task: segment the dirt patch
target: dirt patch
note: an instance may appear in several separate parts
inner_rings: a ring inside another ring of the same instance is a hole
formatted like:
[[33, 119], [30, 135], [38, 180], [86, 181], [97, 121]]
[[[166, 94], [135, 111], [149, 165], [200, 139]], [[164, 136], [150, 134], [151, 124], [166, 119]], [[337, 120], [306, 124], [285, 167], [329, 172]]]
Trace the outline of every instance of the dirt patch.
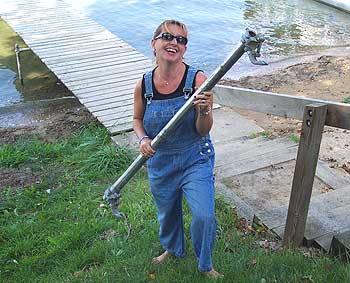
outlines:
[[12, 168], [0, 168], [0, 191], [3, 189], [10, 187], [13, 188], [19, 188], [30, 187], [32, 184], [39, 183], [42, 178], [42, 177], [39, 173], [35, 172], [34, 172], [29, 168], [16, 169]]
[[27, 103], [10, 107], [3, 108], [0, 112], [0, 144], [11, 143], [21, 139], [29, 138], [34, 136], [43, 141], [53, 141], [67, 137], [86, 124], [97, 121], [87, 109], [74, 99], [67, 99], [65, 100], [55, 100], [44, 102]]
[[321, 56], [316, 61], [309, 63], [300, 63], [286, 68], [272, 74], [260, 76], [250, 76], [242, 78], [239, 80], [224, 80], [224, 84], [248, 88], [294, 95], [333, 101], [341, 101], [350, 95], [350, 56], [341, 57], [329, 56]]

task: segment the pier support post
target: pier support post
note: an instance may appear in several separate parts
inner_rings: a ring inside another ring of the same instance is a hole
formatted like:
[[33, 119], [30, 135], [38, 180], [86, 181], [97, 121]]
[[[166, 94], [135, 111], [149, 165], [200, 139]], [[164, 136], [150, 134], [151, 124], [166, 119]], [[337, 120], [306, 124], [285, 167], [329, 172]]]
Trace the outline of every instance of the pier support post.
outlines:
[[16, 57], [17, 69], [18, 77], [22, 86], [23, 86], [23, 78], [21, 72], [20, 56], [20, 52], [25, 51], [27, 51], [31, 49], [29, 48], [20, 48], [18, 44], [16, 42], [14, 50], [15, 52]]

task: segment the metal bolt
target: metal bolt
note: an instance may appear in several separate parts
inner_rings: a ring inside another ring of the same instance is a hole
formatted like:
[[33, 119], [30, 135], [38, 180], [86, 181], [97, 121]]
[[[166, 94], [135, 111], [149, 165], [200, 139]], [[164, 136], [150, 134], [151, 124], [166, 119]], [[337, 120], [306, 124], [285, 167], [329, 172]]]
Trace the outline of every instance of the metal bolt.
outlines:
[[306, 124], [309, 128], [311, 125], [311, 120], [307, 119], [309, 120], [306, 120]]
[[310, 109], [309, 111], [308, 109], [308, 114], [311, 118], [313, 114], [313, 111]]

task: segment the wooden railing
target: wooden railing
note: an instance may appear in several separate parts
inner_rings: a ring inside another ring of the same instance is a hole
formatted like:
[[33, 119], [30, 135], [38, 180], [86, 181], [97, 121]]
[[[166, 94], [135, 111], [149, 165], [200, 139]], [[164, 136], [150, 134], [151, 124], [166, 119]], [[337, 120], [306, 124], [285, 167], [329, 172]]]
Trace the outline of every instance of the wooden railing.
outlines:
[[319, 153], [323, 130], [325, 125], [350, 130], [350, 105], [342, 103], [286, 95], [227, 86], [219, 85], [214, 88], [214, 101], [220, 105], [234, 107], [252, 111], [265, 113], [286, 118], [291, 118], [302, 120], [302, 126], [293, 180], [290, 200], [284, 234], [283, 242], [284, 246], [299, 246], [302, 244], [315, 174]]

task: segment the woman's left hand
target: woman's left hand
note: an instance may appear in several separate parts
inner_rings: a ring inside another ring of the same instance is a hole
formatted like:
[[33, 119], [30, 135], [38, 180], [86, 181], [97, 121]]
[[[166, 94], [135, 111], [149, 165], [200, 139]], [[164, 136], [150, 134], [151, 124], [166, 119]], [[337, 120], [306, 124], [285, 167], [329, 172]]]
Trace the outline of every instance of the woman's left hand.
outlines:
[[207, 114], [212, 110], [213, 98], [213, 92], [211, 91], [207, 91], [201, 93], [195, 97], [192, 104], [195, 106], [197, 106], [199, 109], [199, 113], [203, 113], [201, 114], [207, 113]]

